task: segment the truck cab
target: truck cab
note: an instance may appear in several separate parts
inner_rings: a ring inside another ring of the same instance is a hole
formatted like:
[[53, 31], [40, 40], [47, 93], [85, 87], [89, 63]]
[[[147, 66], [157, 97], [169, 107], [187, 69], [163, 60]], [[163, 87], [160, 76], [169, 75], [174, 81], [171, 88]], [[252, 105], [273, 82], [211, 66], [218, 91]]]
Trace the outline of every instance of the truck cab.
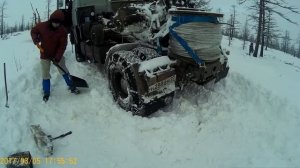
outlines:
[[109, 0], [76, 0], [72, 1], [72, 14], [73, 12], [72, 19], [73, 25], [76, 26], [83, 23], [87, 22], [91, 22], [91, 17], [94, 17], [91, 15], [99, 14], [103, 12], [112, 12], [110, 2]]
[[118, 23], [114, 22], [112, 18], [116, 12], [120, 7], [125, 5], [129, 3], [136, 2], [131, 0], [95, 0], [66, 0], [64, 4], [63, 10], [66, 16], [66, 26], [70, 33], [71, 43], [75, 45], [76, 56], [76, 60], [80, 62], [88, 60], [88, 61], [96, 63], [100, 65], [105, 63], [105, 54], [109, 49], [112, 46], [118, 43], [130, 42], [127, 38], [121, 35], [118, 30]]

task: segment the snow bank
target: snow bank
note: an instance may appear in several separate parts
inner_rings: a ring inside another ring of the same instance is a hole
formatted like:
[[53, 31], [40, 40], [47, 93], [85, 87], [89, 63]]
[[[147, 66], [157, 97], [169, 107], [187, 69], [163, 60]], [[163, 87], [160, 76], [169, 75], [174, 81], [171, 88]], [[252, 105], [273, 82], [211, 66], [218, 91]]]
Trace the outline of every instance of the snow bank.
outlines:
[[[231, 68], [230, 71], [239, 73], [252, 82], [270, 91], [275, 95], [287, 100], [291, 103], [296, 106], [300, 109], [299, 98], [300, 93], [299, 89], [297, 89], [300, 85], [300, 77], [299, 79], [300, 71], [300, 59], [291, 56], [291, 55], [284, 53], [280, 51], [270, 49], [264, 53], [266, 54], [262, 59], [261, 57], [257, 58], [251, 57], [247, 55], [248, 51], [248, 47], [244, 52], [242, 49], [242, 42], [236, 39], [233, 41], [233, 45], [230, 49], [231, 53], [229, 57], [229, 64]], [[227, 46], [227, 37], [223, 39], [223, 47], [226, 48]]]

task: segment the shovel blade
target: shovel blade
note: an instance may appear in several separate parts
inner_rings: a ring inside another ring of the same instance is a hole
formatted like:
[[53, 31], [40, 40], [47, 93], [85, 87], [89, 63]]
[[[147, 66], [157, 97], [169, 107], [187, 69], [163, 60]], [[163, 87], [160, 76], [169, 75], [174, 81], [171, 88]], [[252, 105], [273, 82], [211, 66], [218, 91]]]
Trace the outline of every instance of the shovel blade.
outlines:
[[89, 87], [86, 81], [85, 80], [75, 76], [70, 75], [72, 81], [75, 87], [79, 87], [88, 88]]
[[31, 125], [30, 128], [32, 134], [36, 145], [39, 150], [45, 157], [49, 157], [49, 156], [53, 155], [53, 145], [51, 141], [51, 136], [46, 134], [39, 125]]

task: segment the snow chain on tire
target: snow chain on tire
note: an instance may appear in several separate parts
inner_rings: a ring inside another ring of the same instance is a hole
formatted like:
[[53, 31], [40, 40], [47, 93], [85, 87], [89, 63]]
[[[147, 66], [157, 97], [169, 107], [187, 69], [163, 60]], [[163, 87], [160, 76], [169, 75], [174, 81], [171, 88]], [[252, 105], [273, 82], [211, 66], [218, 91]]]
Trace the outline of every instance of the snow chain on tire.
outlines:
[[[112, 93], [115, 101], [124, 109], [128, 111], [132, 111], [134, 115], [139, 115], [143, 116], [142, 103], [137, 91], [136, 79], [133, 72], [132, 73], [131, 64], [128, 60], [129, 57], [134, 57], [134, 53], [130, 51], [120, 51], [122, 52], [117, 52], [113, 54], [108, 64], [108, 72], [109, 86]], [[122, 90], [121, 82], [122, 78], [127, 82], [127, 93], [124, 93], [124, 90]]]

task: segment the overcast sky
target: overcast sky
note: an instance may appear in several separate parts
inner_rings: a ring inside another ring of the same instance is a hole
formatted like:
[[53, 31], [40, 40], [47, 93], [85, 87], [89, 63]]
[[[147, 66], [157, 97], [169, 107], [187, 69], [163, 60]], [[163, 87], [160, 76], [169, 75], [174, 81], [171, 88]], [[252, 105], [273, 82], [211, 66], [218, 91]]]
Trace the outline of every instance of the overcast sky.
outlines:
[[[19, 23], [21, 19], [23, 14], [24, 14], [25, 19], [28, 21], [31, 16], [32, 18], [32, 10], [30, 4], [31, 1], [33, 5], [33, 6], [38, 9], [38, 10], [43, 17], [44, 15], [44, 11], [46, 11], [46, 0], [6, 0], [7, 4], [6, 14], [7, 16], [7, 23], [10, 25], [14, 25], [16, 22]], [[5, 0], [0, 0], [0, 2], [3, 2]], [[53, 7], [55, 6], [53, 3]]]
[[[30, 6], [30, 1], [35, 6], [33, 7], [38, 8], [38, 9], [43, 19], [44, 17], [45, 19], [46, 4], [46, 0], [6, 0], [8, 5], [7, 6], [7, 17], [6, 22], [10, 25], [14, 25], [15, 23], [19, 23], [23, 14], [24, 14], [26, 20], [28, 21], [32, 15], [32, 10]], [[230, 15], [230, 10], [232, 9], [231, 5], [236, 5], [240, 22], [243, 24], [245, 20], [245, 15], [246, 17], [249, 13], [244, 6], [241, 6], [237, 4], [237, 0], [211, 0], [211, 6], [215, 12], [219, 7], [223, 13], [224, 13], [226, 18]], [[295, 25], [291, 24], [284, 20], [277, 17], [277, 21], [278, 25], [282, 31], [289, 30], [293, 39], [297, 39], [300, 32], [300, 15], [295, 14], [285, 11], [284, 13], [290, 18], [298, 23], [298, 25]], [[298, 8], [300, 11], [300, 5], [299, 0], [286, 0], [289, 4], [294, 6]], [[52, 0], [53, 2], [52, 8], [54, 9], [56, 6], [56, 0]], [[1, 3], [5, 0], [0, 0]]]

